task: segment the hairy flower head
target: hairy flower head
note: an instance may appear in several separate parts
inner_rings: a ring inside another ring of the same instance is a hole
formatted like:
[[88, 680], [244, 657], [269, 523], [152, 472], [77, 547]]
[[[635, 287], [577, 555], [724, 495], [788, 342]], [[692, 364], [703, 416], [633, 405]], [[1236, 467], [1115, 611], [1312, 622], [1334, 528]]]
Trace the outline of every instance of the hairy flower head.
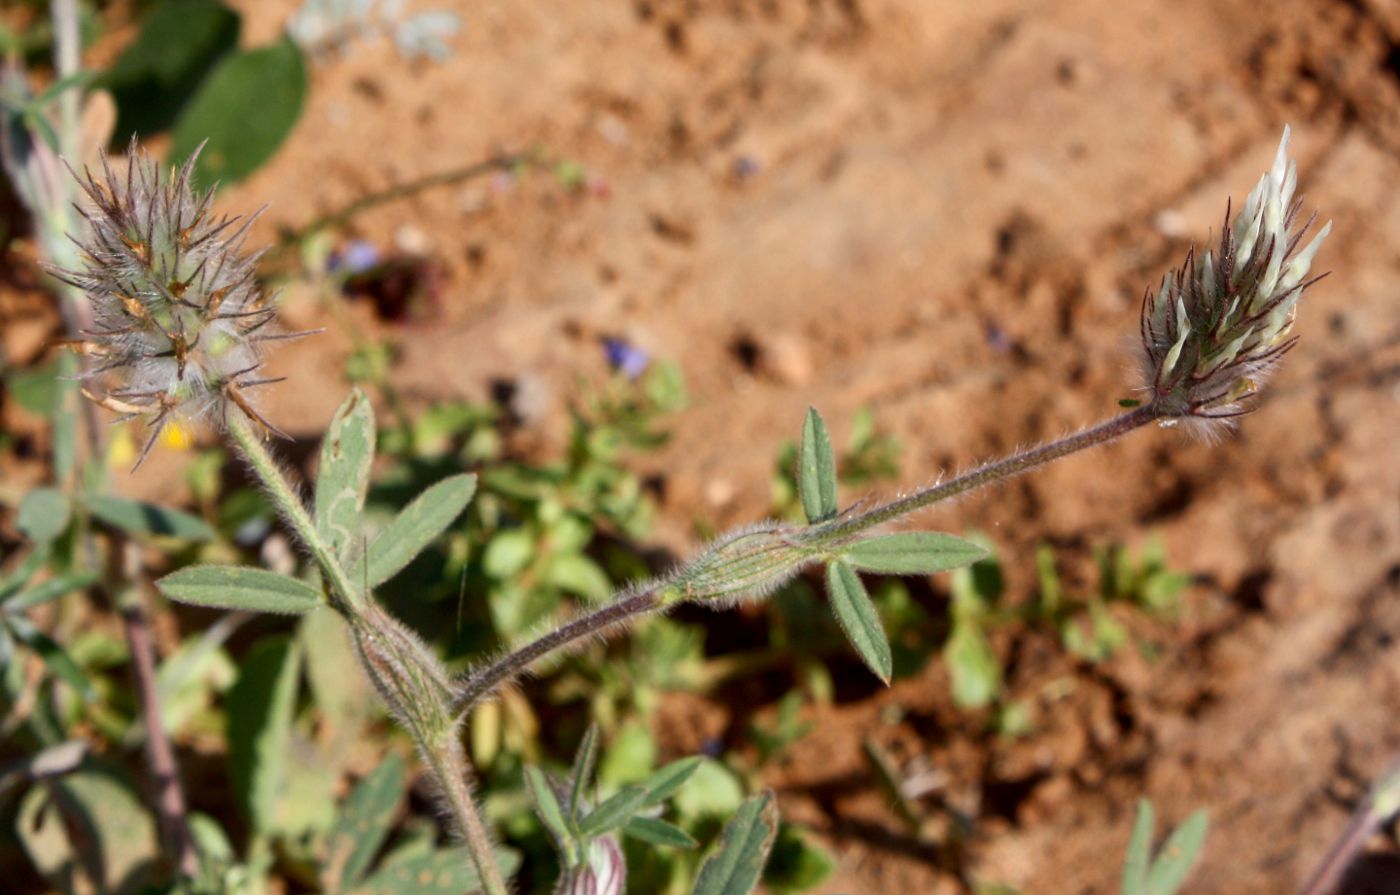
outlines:
[[1317, 215], [1297, 226], [1301, 201], [1294, 198], [1297, 165], [1287, 158], [1289, 131], [1286, 127], [1271, 169], [1263, 175], [1232, 222], [1228, 205], [1218, 250], [1197, 255], [1193, 247], [1181, 269], [1167, 272], [1158, 291], [1145, 294], [1140, 325], [1146, 388], [1163, 422], [1182, 419], [1217, 425], [1250, 411], [1250, 400], [1271, 371], [1297, 340], [1290, 335], [1299, 301], [1307, 287], [1322, 277], [1308, 277], [1313, 261], [1331, 227], [1330, 221], [1300, 248]]
[[242, 255], [244, 238], [255, 216], [215, 217], [212, 212], [213, 190], [197, 195], [191, 185], [194, 157], [164, 178], [159, 164], [142, 153], [133, 139], [125, 171], [115, 172], [104, 155], [100, 178], [85, 169], [79, 180], [88, 201], [79, 209], [91, 226], [77, 242], [82, 258], [82, 269], [56, 269], [52, 273], [85, 292], [92, 306], [93, 328], [70, 346], [97, 360], [88, 376], [103, 383], [87, 396], [119, 414], [118, 421], [142, 419], [149, 432], [137, 461], [139, 467], [165, 426], [185, 419], [206, 418], [222, 423], [229, 413], [243, 413], [268, 431], [276, 431], [256, 410], [248, 392], [279, 380], [259, 377], [265, 341], [302, 335], [273, 333], [274, 310], [255, 280], [255, 256]]

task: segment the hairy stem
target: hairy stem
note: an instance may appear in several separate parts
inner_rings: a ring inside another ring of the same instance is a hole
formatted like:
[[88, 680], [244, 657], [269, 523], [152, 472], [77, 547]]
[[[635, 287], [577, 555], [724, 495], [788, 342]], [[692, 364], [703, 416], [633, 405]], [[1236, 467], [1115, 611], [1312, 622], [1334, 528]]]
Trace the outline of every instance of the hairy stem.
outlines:
[[1333, 844], [1317, 869], [1299, 891], [1300, 895], [1327, 895], [1335, 890], [1354, 860], [1375, 832], [1400, 810], [1400, 760], [1396, 760], [1374, 786], [1361, 806], [1356, 810], [1344, 831]]
[[1066, 437], [982, 465], [971, 471], [945, 482], [933, 485], [909, 495], [847, 518], [841, 518], [821, 526], [820, 534], [823, 538], [852, 535], [878, 525], [898, 519], [942, 501], [1016, 475], [1082, 450], [1112, 441], [1158, 418], [1160, 412], [1151, 404], [1147, 404]]
[[[1021, 473], [1075, 452], [1114, 440], [1160, 417], [1158, 411], [1149, 403], [1073, 435], [985, 464], [966, 474], [860, 513], [814, 527], [806, 543], [813, 547], [840, 543], [866, 530], [900, 518], [941, 501]], [[633, 594], [615, 600], [587, 614], [581, 615], [465, 677], [457, 692], [453, 709], [459, 714], [527, 670], [536, 661], [583, 638], [588, 638], [663, 605], [661, 594], [670, 584], [686, 581], [695, 561], [664, 579]], [[730, 565], [747, 560], [742, 555]], [[792, 562], [802, 561], [795, 553]]]
[[[370, 631], [388, 652], [374, 654], [383, 661], [365, 670], [381, 688], [381, 693], [414, 738], [437, 782], [455, 825], [470, 852], [487, 895], [507, 895], [508, 890], [492, 850], [489, 836], [474, 802], [468, 781], [472, 772], [458, 741], [459, 728], [446, 722], [440, 711], [446, 701], [427, 684], [444, 678], [439, 665], [411, 635], [399, 634], [397, 624], [385, 618]], [[250, 421], [239, 412], [230, 410], [227, 421], [228, 431], [283, 515], [321, 568], [337, 600], [335, 607], [348, 617], [361, 620], [381, 618], [378, 608], [372, 604], [370, 594], [355, 589], [335, 555], [321, 537], [299, 494], [292, 486]], [[434, 720], [434, 724], [414, 723], [426, 717]], [[368, 652], [362, 647], [361, 658], [368, 663]]]
[[424, 749], [426, 759], [439, 783], [441, 794], [470, 853], [479, 875], [486, 895], [507, 895], [508, 887], [495, 860], [491, 839], [477, 809], [469, 783], [471, 770], [455, 732], [452, 736], [440, 738], [439, 742]]
[[657, 608], [662, 604], [656, 587], [617, 599], [592, 612], [580, 616], [469, 675], [459, 688], [455, 703], [455, 713], [463, 712], [502, 685], [514, 679], [539, 659], [580, 639], [593, 636], [613, 626]]
[[266, 446], [251, 422], [238, 411], [231, 409], [227, 415], [227, 428], [235, 443], [297, 536], [311, 553], [336, 594], [352, 608], [360, 608], [367, 597], [354, 587], [329, 546], [320, 535], [300, 496]]

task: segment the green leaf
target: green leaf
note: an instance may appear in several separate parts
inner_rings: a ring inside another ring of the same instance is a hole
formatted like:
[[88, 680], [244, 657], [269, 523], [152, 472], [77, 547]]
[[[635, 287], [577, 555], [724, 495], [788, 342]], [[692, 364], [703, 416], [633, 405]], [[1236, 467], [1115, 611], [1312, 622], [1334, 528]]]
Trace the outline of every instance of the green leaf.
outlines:
[[364, 392], [356, 387], [336, 411], [322, 445], [315, 487], [314, 510], [317, 531], [330, 545], [335, 553], [344, 558], [359, 532], [375, 447], [375, 423], [371, 404]]
[[356, 884], [361, 880], [390, 831], [404, 784], [404, 764], [397, 754], [390, 753], [372, 772], [364, 777], [350, 794], [327, 839], [326, 856], [322, 863], [321, 878], [323, 889], [329, 893], [337, 893]]
[[52, 426], [53, 468], [56, 482], [61, 484], [69, 482], [76, 465], [79, 418], [79, 410], [83, 401], [79, 379], [82, 371], [77, 356], [70, 352], [64, 352], [57, 360], [59, 380], [56, 384], [54, 403], [50, 417]]
[[30, 490], [21, 501], [15, 525], [34, 543], [46, 543], [55, 539], [67, 528], [71, 514], [71, 504], [67, 496], [57, 488], [43, 487]]
[[828, 591], [833, 612], [847, 638], [863, 660], [880, 679], [888, 685], [892, 673], [892, 656], [889, 644], [876, 609], [853, 566], [842, 560], [836, 560], [829, 565], [827, 571]]
[[813, 843], [797, 828], [790, 824], [782, 823], [763, 877], [765, 887], [775, 892], [806, 892], [819, 886], [834, 872], [836, 864], [835, 859], [823, 849]]
[[596, 603], [606, 600], [613, 592], [612, 582], [600, 566], [590, 558], [580, 553], [554, 556], [548, 563], [545, 574], [549, 582], [556, 587]]
[[96, 583], [99, 576], [93, 573], [78, 573], [58, 576], [42, 583], [24, 592], [12, 599], [4, 602], [3, 609], [8, 612], [21, 612], [59, 598], [71, 592], [85, 589]]
[[535, 543], [531, 532], [524, 528], [514, 528], [500, 531], [491, 537], [484, 551], [482, 562], [484, 572], [490, 577], [499, 581], [510, 580], [529, 563], [535, 551]]
[[278, 801], [286, 782], [286, 756], [289, 746], [301, 654], [289, 638], [279, 637], [260, 641], [244, 659], [238, 679], [228, 694], [227, 705], [230, 774], [239, 803], [255, 832], [266, 833], [275, 826]]
[[212, 68], [225, 54], [236, 48], [240, 30], [240, 16], [215, 0], [167, 0], [145, 16], [141, 30], [102, 79], [99, 86], [108, 88], [116, 101], [118, 116], [115, 132], [123, 142], [132, 134], [144, 135], [166, 130]]
[[524, 773], [525, 782], [538, 816], [555, 841], [558, 848], [564, 855], [564, 864], [571, 866], [576, 863], [577, 853], [576, 841], [552, 783], [547, 773], [535, 766], [526, 766]]
[[946, 534], [934, 532], [905, 532], [859, 541], [846, 548], [843, 557], [857, 569], [876, 573], [901, 575], [930, 574], [966, 566], [978, 561], [987, 555], [987, 551], [977, 544]]
[[723, 828], [719, 850], [706, 859], [701, 868], [692, 895], [748, 895], [757, 885], [778, 829], [778, 817], [775, 797], [770, 790], [749, 798]]
[[579, 824], [579, 831], [584, 837], [589, 838], [602, 835], [622, 826], [643, 806], [648, 794], [646, 789], [639, 785], [633, 784], [624, 787], [593, 809]]
[[[149, 869], [160, 857], [153, 818], [133, 789], [115, 775], [103, 771], [82, 770], [28, 789], [20, 805], [12, 829], [21, 841], [35, 868], [47, 879], [52, 890], [60, 892], [118, 893], [142, 888], [141, 883], [150, 883]], [[118, 880], [129, 884], [120, 890], [114, 885]], [[6, 879], [7, 892], [12, 883]]]
[[217, 181], [232, 182], [245, 178], [270, 158], [289, 134], [301, 113], [308, 84], [306, 65], [300, 49], [290, 38], [286, 37], [269, 46], [229, 54], [220, 61], [182, 111], [176, 123], [168, 158], [177, 163], [187, 158], [207, 139], [194, 170], [198, 182], [207, 186]]
[[1000, 689], [1002, 670], [999, 660], [979, 625], [973, 621], [955, 620], [950, 636], [944, 647], [943, 658], [950, 674], [954, 701], [960, 708], [973, 709], [985, 707], [995, 699]]
[[690, 834], [674, 825], [658, 819], [645, 817], [633, 817], [622, 829], [627, 836], [658, 846], [688, 849], [695, 848], [698, 844]]
[[675, 796], [674, 804], [678, 812], [686, 818], [724, 817], [738, 810], [744, 799], [742, 785], [735, 773], [719, 762], [704, 762]]
[[16, 638], [35, 652], [49, 669], [70, 686], [86, 701], [94, 699], [96, 694], [88, 678], [69, 654], [57, 643], [38, 629], [33, 623], [23, 616], [12, 616], [7, 619], [8, 626]]
[[804, 422], [799, 460], [798, 488], [805, 514], [810, 522], [817, 523], [834, 517], [838, 513], [836, 465], [830, 439], [822, 418], [815, 409], [810, 407]]
[[1159, 851], [1148, 877], [1147, 884], [1148, 895], [1175, 895], [1183, 885], [1199, 854], [1208, 831], [1208, 817], [1204, 809], [1194, 813], [1176, 829]]
[[201, 519], [184, 512], [139, 501], [104, 494], [90, 496], [86, 500], [87, 507], [94, 516], [108, 524], [132, 534], [165, 536], [194, 541], [205, 541], [213, 539], [216, 535], [215, 531]]
[[285, 614], [300, 614], [315, 608], [324, 602], [322, 592], [301, 581], [260, 568], [218, 565], [201, 565], [188, 567], [157, 580], [157, 587], [170, 599], [189, 604], [234, 610], [238, 609]]
[[577, 751], [570, 774], [570, 788], [569, 815], [577, 821], [586, 798], [586, 791], [590, 784], [597, 762], [599, 733], [596, 723], [589, 726]]
[[1147, 880], [1151, 856], [1150, 852], [1154, 823], [1153, 807], [1148, 800], [1144, 799], [1139, 802], [1125, 861], [1122, 886], [1122, 895], [1148, 895]]
[[[348, 891], [345, 895], [457, 895], [479, 891], [481, 884], [470, 854], [464, 849], [438, 850], [392, 862], [376, 872], [368, 880]], [[499, 851], [496, 857], [505, 868]]]
[[438, 482], [419, 495], [379, 533], [368, 549], [367, 569], [368, 587], [374, 587], [383, 583], [405, 567], [458, 517], [472, 499], [476, 489], [477, 477], [473, 474], [459, 474]]
[[643, 806], [654, 806], [668, 799], [684, 785], [705, 761], [704, 756], [691, 756], [671, 762], [658, 770], [641, 782], [646, 794]]

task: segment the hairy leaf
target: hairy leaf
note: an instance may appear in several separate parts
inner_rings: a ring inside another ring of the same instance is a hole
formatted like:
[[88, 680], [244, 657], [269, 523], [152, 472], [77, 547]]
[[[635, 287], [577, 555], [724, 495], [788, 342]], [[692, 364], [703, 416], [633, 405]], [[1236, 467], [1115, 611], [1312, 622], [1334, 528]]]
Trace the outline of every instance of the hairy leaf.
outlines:
[[159, 579], [156, 586], [169, 598], [184, 603], [224, 609], [237, 609], [286, 614], [300, 614], [315, 608], [323, 603], [323, 593], [304, 582], [260, 568], [218, 565], [190, 566]]
[[648, 794], [646, 789], [639, 785], [632, 784], [624, 787], [594, 808], [579, 824], [579, 830], [586, 837], [590, 838], [602, 835], [622, 826], [643, 806]]
[[977, 544], [946, 534], [934, 532], [904, 532], [856, 542], [845, 550], [844, 558], [856, 568], [874, 573], [907, 575], [936, 573], [972, 564], [986, 556], [987, 551]]
[[328, 542], [335, 553], [344, 559], [360, 529], [360, 517], [363, 511], [375, 446], [375, 422], [371, 404], [364, 392], [356, 387], [338, 408], [323, 441], [315, 486], [315, 522], [318, 533]]
[[804, 512], [810, 522], [817, 523], [834, 517], [838, 513], [836, 465], [829, 435], [821, 417], [814, 407], [809, 409], [804, 422], [799, 460], [798, 487]]
[[94, 516], [108, 524], [132, 534], [165, 536], [194, 541], [212, 540], [216, 535], [213, 529], [202, 519], [181, 511], [152, 504], [111, 495], [104, 494], [89, 497], [86, 501], [87, 507]]
[[566, 865], [572, 865], [577, 855], [575, 836], [560, 804], [552, 782], [546, 772], [534, 766], [526, 766], [524, 774], [526, 785], [541, 821], [554, 839], [558, 848], [564, 855]]
[[351, 793], [327, 839], [326, 855], [322, 864], [321, 877], [324, 890], [329, 893], [338, 893], [355, 885], [363, 878], [377, 852], [390, 831], [404, 783], [404, 763], [396, 754], [390, 752], [372, 772], [363, 778]]
[[702, 866], [693, 890], [693, 895], [748, 895], [757, 885], [777, 833], [779, 823], [775, 797], [770, 790], [748, 798], [724, 827], [719, 850], [708, 858]]
[[368, 586], [373, 587], [386, 581], [409, 564], [416, 556], [447, 529], [466, 507], [475, 493], [477, 480], [475, 474], [459, 474], [438, 482], [419, 495], [381, 531], [368, 548], [367, 569]]
[[628, 821], [623, 830], [626, 835], [658, 846], [689, 849], [698, 846], [696, 840], [684, 830], [672, 824], [658, 819], [638, 816]]
[[851, 565], [840, 559], [829, 564], [827, 571], [828, 590], [834, 614], [848, 639], [862, 659], [881, 680], [888, 683], [892, 674], [892, 653], [876, 609], [857, 573]]

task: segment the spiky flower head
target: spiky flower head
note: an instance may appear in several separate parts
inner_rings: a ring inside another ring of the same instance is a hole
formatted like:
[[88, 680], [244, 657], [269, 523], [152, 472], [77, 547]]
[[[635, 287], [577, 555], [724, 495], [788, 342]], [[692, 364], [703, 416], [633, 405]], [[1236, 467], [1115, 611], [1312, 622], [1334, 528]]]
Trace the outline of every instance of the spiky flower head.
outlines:
[[255, 280], [255, 257], [242, 254], [244, 238], [255, 217], [216, 217], [212, 212], [213, 189], [196, 195], [191, 180], [195, 157], [164, 178], [159, 164], [142, 153], [133, 139], [124, 173], [115, 172], [104, 155], [100, 177], [85, 169], [79, 181], [88, 201], [79, 209], [91, 225], [77, 243], [83, 257], [81, 270], [57, 269], [53, 273], [83, 291], [92, 305], [93, 328], [69, 345], [97, 361], [87, 377], [101, 384], [83, 392], [97, 403], [120, 414], [118, 421], [141, 419], [148, 431], [136, 465], [141, 464], [165, 426], [200, 417], [222, 423], [230, 413], [243, 413], [267, 431], [277, 431], [257, 411], [248, 392], [277, 380], [260, 376], [265, 341], [302, 335], [273, 333], [274, 311]]
[[1322, 277], [1308, 277], [1314, 259], [1332, 225], [1329, 220], [1301, 250], [1299, 246], [1317, 218], [1315, 214], [1300, 226], [1296, 225], [1302, 202], [1294, 198], [1297, 165], [1287, 157], [1289, 131], [1286, 127], [1271, 169], [1263, 175], [1232, 222], [1228, 208], [1217, 252], [1190, 253], [1181, 269], [1168, 272], [1157, 292], [1146, 292], [1140, 324], [1147, 392], [1164, 423], [1182, 419], [1205, 424], [1203, 431], [1250, 411], [1250, 399], [1296, 339], [1290, 336], [1299, 301], [1307, 287]]

